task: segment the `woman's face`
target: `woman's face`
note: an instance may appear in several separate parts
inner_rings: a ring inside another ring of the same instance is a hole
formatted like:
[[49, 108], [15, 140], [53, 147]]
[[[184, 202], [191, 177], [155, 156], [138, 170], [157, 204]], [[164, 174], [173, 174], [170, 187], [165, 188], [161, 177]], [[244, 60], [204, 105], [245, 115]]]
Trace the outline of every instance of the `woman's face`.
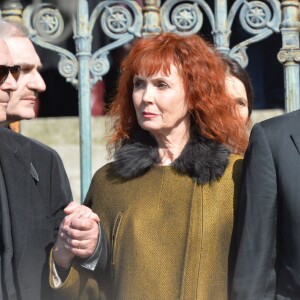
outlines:
[[242, 118], [245, 122], [246, 125], [249, 121], [249, 117], [248, 102], [246, 90], [244, 84], [237, 78], [231, 75], [227, 75], [225, 79], [226, 90], [229, 95], [230, 96], [236, 101], [237, 107]]
[[170, 65], [170, 75], [160, 72], [148, 77], [141, 74], [135, 75], [133, 81], [134, 88], [133, 91], [133, 101], [139, 125], [145, 130], [147, 130], [155, 136], [160, 135], [166, 136], [172, 133], [179, 133], [180, 129], [183, 132], [189, 130], [189, 119], [188, 108], [185, 101], [185, 95], [183, 81], [177, 69], [174, 65]]

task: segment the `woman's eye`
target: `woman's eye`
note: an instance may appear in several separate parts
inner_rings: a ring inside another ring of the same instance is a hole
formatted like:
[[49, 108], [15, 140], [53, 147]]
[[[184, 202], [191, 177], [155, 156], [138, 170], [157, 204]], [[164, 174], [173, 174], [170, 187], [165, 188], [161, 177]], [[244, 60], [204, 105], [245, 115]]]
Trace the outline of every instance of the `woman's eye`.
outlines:
[[160, 82], [156, 85], [160, 88], [165, 88], [169, 86], [164, 82]]
[[238, 99], [236, 100], [237, 104], [238, 105], [242, 107], [243, 107], [247, 106], [246, 102], [242, 99]]
[[138, 80], [134, 82], [134, 88], [137, 89], [144, 87], [144, 82], [140, 80]]

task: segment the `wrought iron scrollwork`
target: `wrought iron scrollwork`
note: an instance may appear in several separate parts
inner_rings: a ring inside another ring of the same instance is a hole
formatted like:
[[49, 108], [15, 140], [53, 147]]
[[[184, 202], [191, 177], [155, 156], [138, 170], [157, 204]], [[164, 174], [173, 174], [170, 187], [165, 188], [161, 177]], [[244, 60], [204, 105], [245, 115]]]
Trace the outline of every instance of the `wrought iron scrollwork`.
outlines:
[[197, 5], [186, 4], [182, 4], [175, 7], [175, 8], [171, 15], [171, 19], [173, 24], [174, 24], [178, 31], [182, 33], [187, 32], [193, 29], [198, 31], [202, 26], [203, 22], [203, 16]]
[[74, 54], [67, 50], [63, 48], [56, 45], [51, 44], [50, 42], [54, 42], [62, 33], [64, 28], [64, 24], [63, 19], [60, 13], [53, 5], [47, 4], [41, 4], [37, 6], [35, 5], [30, 5], [25, 8], [23, 14], [23, 21], [25, 25], [28, 29], [31, 40], [36, 44], [44, 48], [55, 51], [60, 55], [60, 59], [58, 67], [60, 74], [65, 77], [67, 81], [71, 83], [76, 87], [78, 83], [77, 77], [78, 71], [78, 64], [77, 59]]
[[62, 34], [64, 27], [64, 22], [62, 17], [60, 13], [57, 9], [50, 7], [45, 7], [44, 5], [43, 9], [40, 9], [33, 15], [32, 22], [33, 27], [36, 29], [37, 33], [42, 39], [51, 41], [51, 40], [56, 38], [60, 36]]
[[195, 1], [193, 0], [194, 4], [186, 3], [186, 1], [178, 0], [168, 0], [161, 6], [161, 25], [164, 32], [174, 32], [183, 35], [187, 35], [194, 34], [200, 31], [202, 27], [203, 23], [203, 14], [199, 7], [205, 12], [214, 30], [215, 24], [213, 12], [209, 6], [206, 2], [201, 0]]
[[244, 67], [246, 67], [248, 63], [248, 58], [246, 52], [247, 47], [251, 44], [257, 42], [266, 38], [275, 32], [279, 32], [279, 28], [281, 21], [281, 15], [280, 4], [278, 0], [254, 1], [237, 0], [233, 5], [228, 15], [228, 24], [229, 28], [231, 28], [233, 20], [239, 8], [240, 8], [239, 19], [243, 29], [254, 36], [244, 41], [233, 47], [229, 53], [229, 55], [240, 63]]
[[90, 71], [93, 75], [93, 77], [91, 80], [91, 85], [93, 86], [97, 81], [102, 79], [102, 76], [106, 74], [109, 70], [110, 69], [110, 65], [108, 57], [109, 52], [107, 51], [97, 51], [99, 52], [94, 54], [92, 58], [91, 57]]
[[92, 32], [95, 23], [100, 15], [100, 23], [104, 33], [114, 41], [107, 45], [101, 48], [92, 55], [90, 66], [90, 71], [92, 74], [91, 85], [95, 84], [98, 80], [102, 80], [102, 76], [108, 72], [110, 68], [108, 57], [109, 52], [113, 49], [121, 46], [131, 41], [136, 37], [140, 37], [143, 20], [141, 7], [134, 1], [122, 0], [124, 1], [103, 1], [96, 6], [90, 17], [90, 31]]
[[[93, 54], [90, 61], [91, 87], [106, 74], [110, 68], [110, 64], [108, 58], [109, 51], [128, 43], [136, 37], [140, 37], [143, 20], [141, 8], [135, 1], [124, 0], [122, 1], [101, 1], [94, 9], [89, 20], [89, 30], [90, 34], [89, 41], [83, 40], [79, 40], [83, 37], [77, 36], [77, 52], [85, 52], [83, 48], [87, 46], [86, 52], [90, 52], [92, 33], [95, 23], [100, 15], [100, 23], [104, 33], [110, 38], [115, 41], [101, 48]], [[60, 13], [53, 5], [47, 4], [39, 4], [38, 6], [34, 5], [27, 6], [23, 14], [24, 23], [29, 30], [31, 40], [36, 44], [44, 48], [57, 52], [61, 57], [59, 63], [59, 73], [75, 86], [78, 84], [78, 62], [76, 56], [67, 50], [49, 42], [55, 43], [55, 40], [60, 37], [64, 29], [64, 22]], [[74, 31], [76, 36], [76, 29]]]
[[117, 5], [110, 7], [106, 7], [102, 15], [101, 20], [101, 24], [103, 29], [106, 34], [107, 35], [112, 37], [113, 38], [119, 38], [120, 34], [126, 34], [129, 28], [132, 24], [132, 19], [130, 11], [124, 7], [119, 5]]
[[271, 11], [268, 6], [264, 3], [260, 1], [255, 1], [248, 3], [246, 1], [242, 7], [240, 14], [240, 22], [245, 30], [249, 33], [254, 34], [258, 34], [267, 27], [269, 23], [271, 20], [272, 14], [271, 16]]
[[[274, 32], [279, 32], [279, 28], [281, 21], [280, 1], [276, 0], [267, 0], [263, 1], [257, 0], [252, 1], [242, 0], [236, 0], [233, 4], [228, 14], [227, 19], [226, 26], [220, 26], [219, 15], [214, 14], [211, 8], [207, 3], [209, 1], [199, 0], [184, 1], [182, 0], [167, 0], [161, 8], [161, 23], [164, 32], [173, 32], [184, 35], [195, 34], [201, 30], [203, 22], [203, 13], [205, 13], [210, 23], [215, 44], [219, 51], [224, 52], [236, 60], [244, 67], [248, 64], [248, 59], [246, 51], [248, 45], [264, 39], [269, 36]], [[254, 36], [234, 46], [229, 52], [229, 39], [231, 32], [232, 24], [238, 12], [241, 26], [245, 31]], [[221, 14], [227, 14], [226, 8]], [[216, 7], [218, 0], [215, 0]]]

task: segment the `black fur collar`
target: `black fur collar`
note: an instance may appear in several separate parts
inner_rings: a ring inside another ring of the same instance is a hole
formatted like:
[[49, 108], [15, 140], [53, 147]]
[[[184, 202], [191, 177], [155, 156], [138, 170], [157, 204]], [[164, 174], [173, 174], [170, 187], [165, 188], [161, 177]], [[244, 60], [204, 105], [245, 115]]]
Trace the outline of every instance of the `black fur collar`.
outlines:
[[[227, 166], [229, 151], [225, 146], [213, 141], [202, 137], [198, 135], [191, 138], [183, 150], [180, 156], [173, 162], [172, 166], [180, 173], [189, 175], [195, 181], [199, 184], [204, 184], [217, 179], [222, 176]], [[114, 165], [117, 173], [124, 179], [129, 179], [140, 176], [145, 173], [154, 165], [159, 163], [160, 161], [158, 150], [158, 146], [154, 138], [147, 132], [143, 130], [139, 130], [133, 134], [130, 140], [126, 142], [116, 151]]]

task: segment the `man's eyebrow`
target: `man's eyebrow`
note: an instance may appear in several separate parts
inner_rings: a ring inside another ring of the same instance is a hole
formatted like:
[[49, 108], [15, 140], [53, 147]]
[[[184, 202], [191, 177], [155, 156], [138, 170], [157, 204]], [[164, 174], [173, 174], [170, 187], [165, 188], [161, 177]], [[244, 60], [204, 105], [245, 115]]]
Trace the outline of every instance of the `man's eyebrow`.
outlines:
[[20, 65], [22, 69], [25, 68], [25, 69], [27, 68], [30, 69], [28, 68], [33, 68], [34, 66], [35, 65], [24, 62], [18, 62], [17, 65]]
[[[30, 64], [26, 62], [20, 62], [16, 64], [21, 66], [21, 69], [32, 69], [36, 66], [34, 64]], [[43, 67], [42, 63], [41, 66], [40, 64], [37, 68], [39, 72]]]

